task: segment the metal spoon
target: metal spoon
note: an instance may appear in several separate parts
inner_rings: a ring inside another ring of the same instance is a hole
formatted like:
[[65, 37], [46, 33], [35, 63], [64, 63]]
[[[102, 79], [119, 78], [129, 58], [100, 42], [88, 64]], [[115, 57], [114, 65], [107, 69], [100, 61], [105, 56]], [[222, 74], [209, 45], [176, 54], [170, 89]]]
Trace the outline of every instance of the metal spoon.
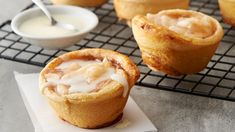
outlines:
[[52, 26], [56, 26], [61, 27], [65, 29], [76, 31], [78, 31], [78, 29], [73, 25], [65, 23], [62, 23], [55, 20], [47, 9], [46, 7], [41, 0], [32, 0], [44, 13], [49, 19], [51, 23]]

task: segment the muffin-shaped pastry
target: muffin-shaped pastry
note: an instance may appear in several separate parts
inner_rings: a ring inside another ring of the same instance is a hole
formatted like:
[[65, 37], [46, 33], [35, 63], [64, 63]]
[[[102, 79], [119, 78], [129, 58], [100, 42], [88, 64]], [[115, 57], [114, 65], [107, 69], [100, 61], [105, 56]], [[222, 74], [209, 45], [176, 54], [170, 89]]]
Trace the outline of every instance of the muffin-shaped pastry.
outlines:
[[72, 5], [76, 6], [91, 7], [98, 7], [106, 3], [108, 0], [50, 0], [55, 4], [59, 4]]
[[235, 26], [235, 0], [220, 0], [218, 1], [219, 3], [220, 9], [224, 22], [225, 22], [232, 25], [233, 26]]
[[204, 69], [213, 55], [219, 43], [223, 36], [223, 30], [221, 26], [218, 21], [211, 17], [201, 13], [193, 11], [177, 9], [168, 10], [162, 11], [155, 15], [151, 14], [147, 14], [147, 16], [142, 16], [140, 15], [133, 18], [132, 23], [133, 33], [135, 38], [142, 53], [142, 57], [144, 62], [148, 65], [148, 67], [155, 71], [162, 71], [168, 74], [173, 75], [191, 74], [196, 73]]
[[145, 15], [148, 13], [156, 13], [162, 10], [169, 9], [179, 8], [182, 9], [187, 9], [189, 4], [189, 0], [114, 0], [114, 4], [116, 13], [119, 18], [120, 19], [127, 20], [127, 22], [130, 26], [130, 22], [133, 17], [137, 15]]
[[95, 128], [104, 127], [113, 123], [121, 118], [123, 111], [129, 95], [130, 90], [139, 77], [139, 71], [134, 63], [126, 56], [111, 50], [97, 49], [84, 49], [67, 53], [51, 61], [40, 73], [39, 85], [42, 94], [46, 96], [50, 104], [60, 118], [74, 125], [84, 128]]

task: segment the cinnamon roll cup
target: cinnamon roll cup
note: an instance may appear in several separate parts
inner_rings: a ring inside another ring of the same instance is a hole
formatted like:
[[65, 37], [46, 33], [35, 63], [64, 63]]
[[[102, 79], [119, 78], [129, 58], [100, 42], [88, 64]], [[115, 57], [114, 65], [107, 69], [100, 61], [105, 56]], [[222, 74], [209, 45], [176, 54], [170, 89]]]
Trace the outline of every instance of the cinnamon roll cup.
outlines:
[[[213, 18], [198, 12], [176, 9], [172, 10], [161, 11], [156, 15], [161, 14], [174, 15], [171, 17], [175, 18], [183, 16], [186, 17], [191, 17], [195, 16], [198, 19], [202, 18], [208, 20], [212, 33], [212, 34], [204, 38], [192, 36], [185, 34], [181, 34], [171, 30], [165, 26], [163, 26], [155, 22], [151, 21], [145, 16], [139, 15], [133, 18], [132, 23], [132, 28], [134, 36], [136, 40], [141, 51], [143, 60], [146, 65], [151, 69], [155, 71], [161, 71], [168, 74], [178, 76], [176, 75], [191, 74], [199, 72], [205, 68], [216, 50], [219, 43], [223, 36], [223, 30], [221, 26], [218, 21]], [[197, 30], [210, 30], [206, 27], [193, 27]]]
[[131, 26], [131, 20], [134, 16], [139, 15], [145, 15], [148, 13], [156, 13], [162, 10], [169, 9], [179, 8], [180, 9], [187, 9], [189, 6], [189, 0], [161, 0], [163, 1], [155, 0], [114, 0], [114, 5], [116, 13], [120, 20], [124, 20], [127, 21], [128, 25]]
[[[60, 118], [72, 124], [82, 128], [98, 128], [107, 126], [121, 119], [122, 114], [128, 98], [130, 90], [136, 82], [139, 77], [139, 71], [134, 63], [126, 56], [114, 51], [102, 49], [84, 49], [82, 50], [74, 51], [60, 56], [56, 58], [46, 65], [46, 67], [41, 71], [39, 81], [39, 87], [41, 88], [41, 92], [47, 99], [49, 103]], [[128, 88], [124, 96], [124, 86], [119, 83], [115, 81], [109, 81], [106, 85], [102, 85], [101, 90], [93, 92], [85, 93], [81, 92], [61, 95], [57, 93], [55, 89], [51, 86], [44, 85], [48, 82], [45, 75], [55, 70], [55, 67], [66, 61], [77, 59], [88, 60], [93, 60], [97, 59], [101, 60], [105, 58], [108, 60], [115, 66], [123, 70], [125, 73], [128, 84]]]
[[218, 0], [219, 5], [222, 17], [224, 22], [229, 24], [233, 26], [235, 26], [235, 14], [234, 16], [235, 8], [235, 1], [233, 0]]

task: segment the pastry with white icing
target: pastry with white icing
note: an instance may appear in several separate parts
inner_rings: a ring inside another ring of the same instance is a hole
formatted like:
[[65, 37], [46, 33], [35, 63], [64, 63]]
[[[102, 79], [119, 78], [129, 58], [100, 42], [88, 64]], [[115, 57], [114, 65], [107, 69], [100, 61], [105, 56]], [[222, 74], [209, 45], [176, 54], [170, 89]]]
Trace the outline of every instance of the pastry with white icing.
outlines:
[[97, 128], [106, 126], [112, 123], [121, 117], [124, 108], [131, 88], [135, 83], [139, 77], [139, 71], [133, 62], [128, 57], [114, 51], [102, 49], [85, 49], [71, 52], [58, 57], [51, 61], [40, 73], [40, 89], [42, 94], [46, 96], [50, 104], [54, 109], [58, 116], [64, 120], [70, 123], [83, 128]]
[[205, 68], [213, 55], [215, 51], [223, 36], [223, 30], [221, 26], [217, 20], [211, 17], [206, 15], [199, 12], [187, 10], [177, 9], [173, 9], [171, 10], [165, 10], [160, 12], [156, 14], [148, 14], [145, 16], [140, 15], [135, 17], [132, 21], [132, 28], [134, 36], [142, 53], [142, 57], [144, 62], [148, 65], [148, 67], [155, 71], [161, 71], [168, 74], [173, 75], [178, 75], [191, 74], [199, 72]]
[[187, 9], [189, 6], [189, 0], [114, 0], [114, 5], [116, 13], [120, 20], [126, 20], [129, 26], [131, 26], [131, 20], [134, 16], [139, 15], [145, 15], [148, 13], [156, 13], [162, 10], [171, 9]]

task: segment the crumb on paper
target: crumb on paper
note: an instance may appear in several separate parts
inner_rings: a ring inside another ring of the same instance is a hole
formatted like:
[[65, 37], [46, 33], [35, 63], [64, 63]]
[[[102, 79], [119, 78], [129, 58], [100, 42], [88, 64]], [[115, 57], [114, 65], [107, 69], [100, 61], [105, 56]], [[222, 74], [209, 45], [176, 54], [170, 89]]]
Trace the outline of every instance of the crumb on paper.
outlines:
[[129, 125], [130, 125], [131, 122], [127, 119], [123, 119], [123, 120], [117, 123], [117, 125], [115, 125], [115, 128], [121, 129], [127, 127]]

